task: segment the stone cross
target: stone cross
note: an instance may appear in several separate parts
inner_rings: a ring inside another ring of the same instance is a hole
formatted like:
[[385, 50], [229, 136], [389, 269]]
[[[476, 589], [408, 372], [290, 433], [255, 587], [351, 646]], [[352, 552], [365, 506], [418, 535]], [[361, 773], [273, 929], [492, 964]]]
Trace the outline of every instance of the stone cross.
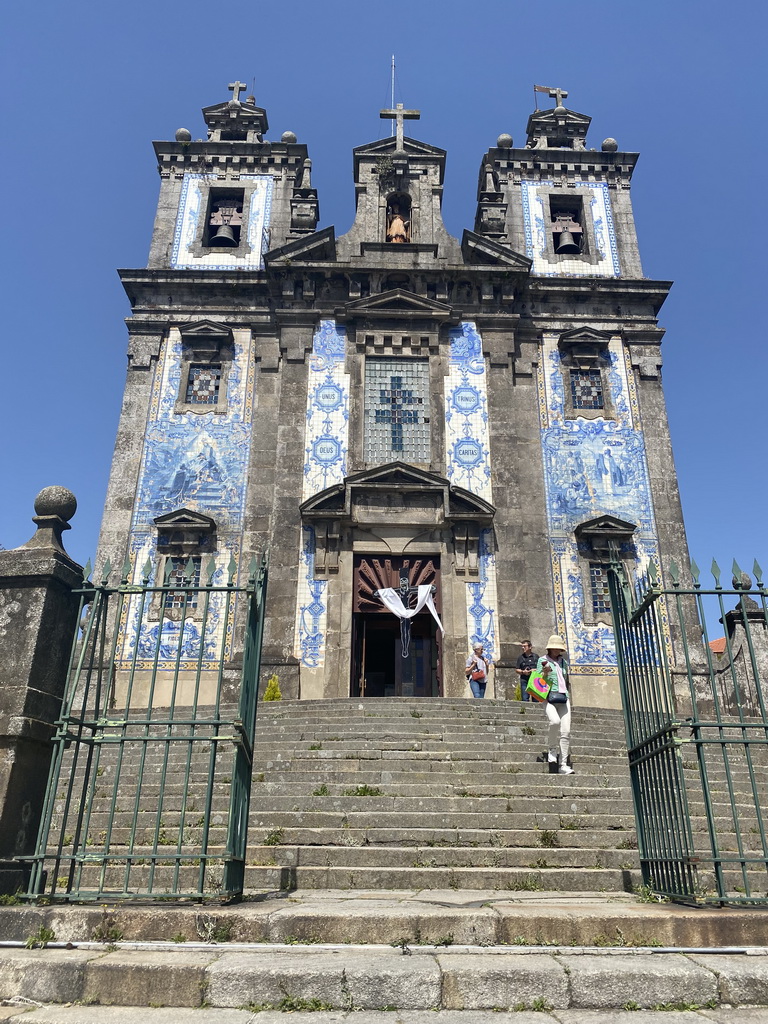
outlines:
[[403, 119], [420, 119], [420, 111], [416, 110], [404, 110], [402, 103], [396, 105], [396, 109], [388, 109], [380, 111], [380, 118], [392, 120], [396, 121], [396, 149], [401, 151], [404, 147], [403, 140], [404, 136], [403, 127]]
[[551, 98], [556, 99], [556, 105], [561, 107], [563, 98], [567, 98], [568, 94], [568, 90], [563, 90], [559, 88], [555, 88], [548, 91], [548, 96]]
[[239, 96], [240, 90], [245, 90], [247, 87], [246, 83], [237, 81], [228, 85], [228, 89], [233, 92], [233, 98], [234, 102], [239, 102]]

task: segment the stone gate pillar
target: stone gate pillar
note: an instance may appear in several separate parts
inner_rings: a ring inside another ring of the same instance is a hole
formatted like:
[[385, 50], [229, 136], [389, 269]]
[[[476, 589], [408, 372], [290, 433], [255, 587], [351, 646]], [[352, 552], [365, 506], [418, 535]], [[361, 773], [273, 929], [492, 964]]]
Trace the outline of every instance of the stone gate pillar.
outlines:
[[77, 507], [75, 496], [64, 487], [54, 486], [40, 492], [35, 501], [37, 533], [18, 549], [0, 551], [0, 892], [13, 892], [24, 882], [25, 868], [16, 858], [34, 852], [51, 757], [53, 725], [59, 713], [65, 683], [68, 660], [78, 615], [79, 599], [72, 591], [82, 584], [82, 568], [66, 554], [60, 539]]

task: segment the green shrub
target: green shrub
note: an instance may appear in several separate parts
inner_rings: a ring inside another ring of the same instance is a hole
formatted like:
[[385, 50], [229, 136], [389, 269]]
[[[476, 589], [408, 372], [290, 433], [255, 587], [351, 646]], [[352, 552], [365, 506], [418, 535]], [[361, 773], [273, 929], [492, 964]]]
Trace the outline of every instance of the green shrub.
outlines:
[[278, 701], [282, 700], [282, 694], [280, 690], [278, 678], [277, 674], [273, 674], [269, 677], [263, 698], [264, 701]]

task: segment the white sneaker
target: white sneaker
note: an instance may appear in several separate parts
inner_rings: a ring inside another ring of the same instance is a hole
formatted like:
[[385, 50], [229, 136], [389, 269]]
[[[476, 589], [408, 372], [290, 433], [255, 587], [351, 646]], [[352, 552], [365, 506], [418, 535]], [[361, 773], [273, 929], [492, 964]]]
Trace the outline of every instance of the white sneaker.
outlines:
[[556, 763], [558, 760], [558, 754], [549, 750], [547, 759], [549, 763]]
[[567, 775], [574, 774], [574, 769], [566, 764], [563, 764], [559, 769], [559, 774]]

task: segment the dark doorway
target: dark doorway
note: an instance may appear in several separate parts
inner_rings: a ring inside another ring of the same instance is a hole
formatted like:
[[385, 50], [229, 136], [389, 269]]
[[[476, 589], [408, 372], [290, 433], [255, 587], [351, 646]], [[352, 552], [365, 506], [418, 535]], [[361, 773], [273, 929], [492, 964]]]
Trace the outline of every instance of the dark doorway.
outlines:
[[355, 647], [353, 663], [358, 667], [352, 682], [352, 697], [440, 697], [438, 672], [439, 652], [434, 619], [428, 613], [416, 616], [411, 622], [411, 634], [408, 655], [404, 658], [399, 620], [390, 614], [355, 614], [354, 631]]
[[435, 556], [390, 556], [381, 558], [374, 556], [355, 556], [355, 595], [353, 608], [351, 697], [436, 697], [441, 695], [441, 637], [431, 614], [426, 610], [410, 620], [411, 632], [407, 657], [403, 657], [403, 646], [399, 619], [385, 608], [376, 595], [376, 590], [388, 586], [397, 588], [401, 578], [406, 574], [410, 585], [428, 584], [436, 586], [435, 603], [440, 612], [439, 559]]

